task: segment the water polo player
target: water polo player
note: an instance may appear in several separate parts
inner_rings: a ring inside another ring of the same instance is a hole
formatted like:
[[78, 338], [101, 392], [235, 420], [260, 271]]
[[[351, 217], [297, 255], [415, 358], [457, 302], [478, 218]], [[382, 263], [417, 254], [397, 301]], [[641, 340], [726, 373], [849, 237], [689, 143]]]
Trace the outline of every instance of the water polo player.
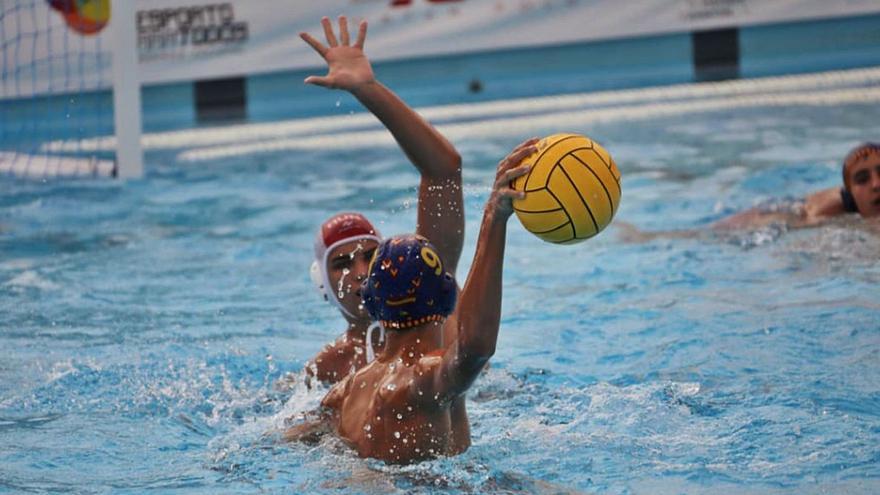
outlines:
[[[856, 213], [865, 219], [880, 218], [880, 143], [864, 143], [851, 150], [844, 159], [842, 166], [843, 186], [818, 191], [801, 199], [793, 200], [773, 200], [761, 205], [733, 215], [712, 224], [711, 229], [716, 232], [723, 232], [762, 228], [772, 224], [783, 225], [788, 228], [800, 228], [817, 226], [831, 219], [845, 215]], [[658, 237], [675, 238], [690, 238], [700, 236], [703, 232], [697, 230], [659, 231], [650, 232], [642, 231], [630, 224], [618, 221], [618, 227], [622, 229], [622, 237], [625, 241], [636, 242], [644, 242]]]
[[[494, 353], [499, 330], [502, 292], [502, 274], [507, 222], [513, 212], [512, 199], [524, 197], [526, 193], [510, 189], [510, 181], [528, 172], [528, 165], [520, 166], [522, 159], [536, 152], [533, 139], [521, 145], [499, 164], [493, 189], [485, 209], [474, 257], [468, 277], [457, 299], [455, 281], [440, 253], [423, 237], [416, 235], [393, 237], [380, 243], [362, 290], [364, 304], [371, 317], [386, 327], [386, 341], [383, 351], [376, 359], [336, 384], [324, 398], [322, 404], [333, 430], [362, 456], [376, 458], [392, 463], [409, 463], [444, 455], [453, 455], [465, 451], [470, 444], [467, 416], [456, 416], [455, 407]], [[284, 435], [287, 440], [298, 440], [310, 436], [322, 422], [292, 426]], [[443, 343], [446, 334], [458, 335], [455, 341]]]
[[829, 219], [850, 213], [857, 213], [864, 218], [872, 218], [880, 216], [880, 145], [873, 143], [865, 143], [851, 150], [843, 161], [842, 170], [843, 187], [833, 188], [813, 193], [801, 200], [792, 203], [787, 208], [780, 208], [777, 203], [757, 207], [730, 217], [716, 223], [713, 228], [720, 230], [725, 230], [764, 226], [776, 222], [784, 222], [788, 227], [797, 228], [817, 225]]
[[[407, 156], [421, 174], [416, 233], [433, 240], [447, 262], [447, 269], [454, 274], [462, 250], [464, 231], [463, 202], [461, 186], [461, 159], [454, 147], [427, 122], [375, 78], [371, 65], [363, 50], [367, 27], [366, 21], [360, 23], [356, 40], [351, 44], [346, 17], [340, 16], [338, 40], [328, 18], [321, 19], [327, 47], [307, 33], [301, 33], [301, 37], [328, 63], [328, 73], [324, 76], [309, 76], [304, 80], [308, 84], [349, 91], [386, 126]], [[361, 307], [360, 285], [367, 275], [368, 260], [381, 240], [380, 233], [364, 216], [356, 213], [342, 213], [327, 219], [319, 230], [315, 245], [315, 260], [311, 269], [312, 278], [326, 299], [339, 309], [347, 324], [343, 334], [317, 354], [307, 366], [307, 374], [332, 384], [365, 364], [372, 347], [366, 343], [370, 319], [369, 314]], [[377, 331], [375, 341], [380, 339]]]

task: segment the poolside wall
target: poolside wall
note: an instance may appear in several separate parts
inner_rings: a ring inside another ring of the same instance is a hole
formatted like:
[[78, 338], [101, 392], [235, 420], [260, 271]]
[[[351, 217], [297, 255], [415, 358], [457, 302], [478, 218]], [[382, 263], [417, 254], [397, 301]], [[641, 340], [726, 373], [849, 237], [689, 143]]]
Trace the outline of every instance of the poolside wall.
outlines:
[[[880, 65], [880, 14], [841, 18], [789, 22], [681, 33], [674, 33], [536, 47], [384, 61], [374, 64], [377, 75], [413, 106], [424, 106], [601, 90], [620, 89], [740, 77], [746, 78], [833, 70]], [[297, 116], [332, 115], [362, 110], [347, 94], [305, 86], [301, 81], [308, 75], [322, 72], [316, 67], [242, 77], [245, 106], [243, 112], [250, 121], [266, 121]], [[146, 130], [198, 125], [195, 84], [186, 83], [148, 87], [144, 89], [145, 108], [163, 109], [171, 113], [153, 112], [145, 117]]]

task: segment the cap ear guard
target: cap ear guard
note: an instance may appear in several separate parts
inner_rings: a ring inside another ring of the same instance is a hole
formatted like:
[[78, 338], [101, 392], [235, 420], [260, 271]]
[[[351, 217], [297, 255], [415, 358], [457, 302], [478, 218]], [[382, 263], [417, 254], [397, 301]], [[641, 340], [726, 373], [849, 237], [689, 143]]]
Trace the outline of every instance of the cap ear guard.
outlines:
[[428, 323], [441, 321], [454, 310], [457, 297], [457, 287], [454, 277], [442, 269], [442, 261], [428, 240], [419, 236], [398, 236], [384, 241], [379, 247], [367, 279], [363, 281], [361, 288], [362, 301], [372, 320], [381, 322], [383, 328], [401, 330]]
[[446, 314], [451, 314], [454, 310], [456, 305], [458, 293], [458, 287], [454, 277], [450, 272], [444, 272], [443, 277], [440, 305], [441, 311]]
[[315, 286], [318, 291], [323, 297], [325, 301], [329, 300], [324, 284], [322, 274], [320, 268], [319, 263], [316, 259], [310, 266], [310, 276], [311, 280]]

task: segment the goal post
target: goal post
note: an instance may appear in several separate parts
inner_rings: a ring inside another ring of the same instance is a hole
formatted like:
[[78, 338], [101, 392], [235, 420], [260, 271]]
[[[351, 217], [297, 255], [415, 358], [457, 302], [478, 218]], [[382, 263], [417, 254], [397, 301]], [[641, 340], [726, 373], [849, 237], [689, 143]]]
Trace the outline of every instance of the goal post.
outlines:
[[114, 124], [116, 139], [116, 160], [118, 177], [122, 179], [140, 178], [143, 174], [143, 156], [140, 140], [142, 130], [141, 109], [141, 97], [138, 65], [136, 11], [134, 0], [112, 0], [111, 36], [114, 42], [112, 67], [113, 79], [113, 92]]

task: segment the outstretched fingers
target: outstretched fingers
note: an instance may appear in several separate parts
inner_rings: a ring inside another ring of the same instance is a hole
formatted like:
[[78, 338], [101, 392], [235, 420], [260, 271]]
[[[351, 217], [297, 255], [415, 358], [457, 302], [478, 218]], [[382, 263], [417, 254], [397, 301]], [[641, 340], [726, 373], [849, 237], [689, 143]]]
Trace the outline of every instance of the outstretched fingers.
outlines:
[[303, 82], [307, 84], [311, 84], [323, 87], [332, 88], [332, 84], [331, 80], [327, 77], [323, 76], [308, 76]]
[[363, 49], [365, 41], [367, 30], [367, 20], [362, 20], [359, 24], [359, 28], [358, 32], [357, 39], [354, 46], [358, 48]]
[[306, 32], [300, 33], [300, 37], [308, 44], [318, 53], [323, 57], [326, 58], [326, 53], [329, 49], [316, 39]]
[[339, 29], [342, 46], [350, 46], [350, 38], [348, 29], [347, 20], [346, 16], [339, 16], [338, 20], [339, 24]]
[[331, 20], [327, 17], [322, 17], [321, 21], [324, 31], [326, 39], [330, 47], [335, 47], [339, 45], [332, 28]]

